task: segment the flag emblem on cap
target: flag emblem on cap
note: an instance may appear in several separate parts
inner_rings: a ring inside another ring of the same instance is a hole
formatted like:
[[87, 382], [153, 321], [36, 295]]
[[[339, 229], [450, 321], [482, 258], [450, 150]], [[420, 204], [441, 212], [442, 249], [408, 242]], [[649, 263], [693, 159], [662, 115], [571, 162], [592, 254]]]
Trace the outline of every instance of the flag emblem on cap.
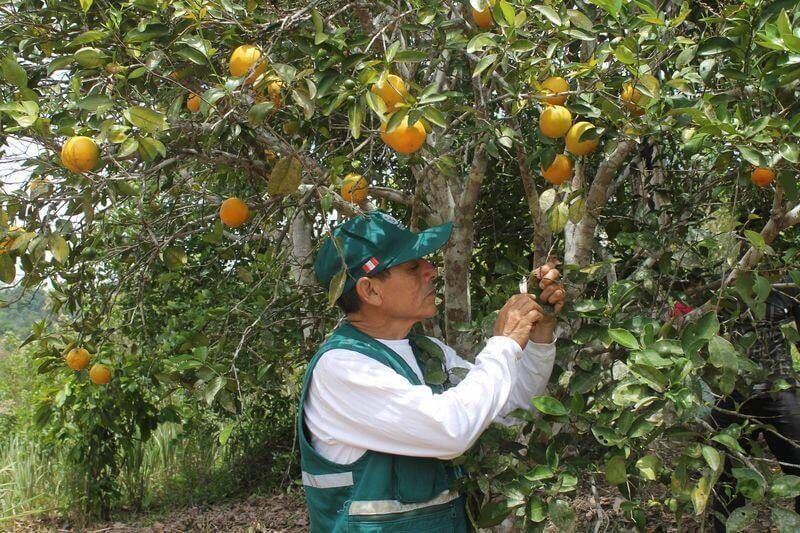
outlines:
[[379, 262], [376, 257], [371, 257], [361, 268], [367, 273], [371, 272], [373, 270], [378, 266]]

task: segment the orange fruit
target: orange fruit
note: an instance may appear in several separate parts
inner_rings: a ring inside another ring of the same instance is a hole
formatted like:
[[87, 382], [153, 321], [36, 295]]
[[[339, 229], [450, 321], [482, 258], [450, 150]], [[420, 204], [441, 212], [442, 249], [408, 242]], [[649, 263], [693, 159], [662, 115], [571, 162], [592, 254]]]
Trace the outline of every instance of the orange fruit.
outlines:
[[571, 160], [565, 154], [558, 154], [550, 166], [546, 169], [540, 169], [545, 180], [555, 185], [560, 185], [572, 177], [573, 171], [573, 165]]
[[752, 170], [750, 177], [751, 182], [760, 187], [765, 187], [773, 181], [775, 177], [775, 171], [768, 167], [757, 167]]
[[387, 112], [393, 112], [397, 104], [404, 102], [405, 98], [408, 93], [404, 80], [398, 76], [393, 74], [389, 74], [382, 85], [376, 83], [372, 85], [371, 92], [381, 98], [386, 105]]
[[190, 112], [195, 113], [199, 111], [201, 103], [201, 97], [195, 93], [191, 93], [190, 97], [186, 100], [186, 107]]
[[249, 218], [249, 209], [246, 203], [237, 197], [231, 197], [222, 202], [219, 213], [222, 223], [231, 228], [237, 228], [246, 222]]
[[350, 173], [344, 177], [344, 178], [341, 190], [341, 196], [346, 201], [354, 203], [361, 203], [367, 198], [368, 188], [368, 181], [362, 176], [355, 173]]
[[541, 114], [539, 124], [541, 132], [546, 136], [552, 138], [559, 138], [564, 136], [568, 131], [572, 124], [572, 119], [570, 111], [565, 107], [558, 105], [548, 105]]
[[99, 149], [94, 140], [89, 137], [83, 136], [74, 136], [67, 139], [61, 150], [61, 160], [63, 165], [68, 169], [77, 173], [82, 173], [94, 169], [99, 161]]
[[411, 126], [408, 125], [408, 116], [406, 116], [396, 128], [392, 132], [387, 132], [386, 129], [388, 122], [381, 123], [380, 133], [381, 139], [389, 146], [398, 152], [404, 154], [411, 154], [417, 151], [422, 146], [425, 141], [427, 134], [423, 125], [419, 120]]
[[472, 17], [474, 22], [479, 28], [487, 30], [492, 28], [494, 25], [491, 8], [494, 4], [496, 0], [490, 0], [485, 8], [481, 11], [472, 8]]
[[645, 111], [642, 107], [638, 105], [644, 95], [630, 83], [623, 84], [623, 91], [620, 97], [622, 105], [638, 115], [642, 115]]
[[66, 356], [66, 364], [72, 369], [76, 371], [80, 371], [86, 368], [89, 364], [89, 358], [90, 360], [89, 352], [84, 348], [72, 348]]
[[99, 363], [95, 363], [91, 368], [89, 372], [89, 377], [92, 382], [97, 385], [104, 385], [110, 382], [112, 378], [110, 369], [106, 365]]
[[569, 83], [562, 77], [555, 76], [547, 78], [541, 85], [547, 92], [547, 94], [554, 94], [554, 96], [547, 96], [546, 99], [547, 103], [553, 105], [563, 105], [569, 96], [565, 94], [561, 95], [557, 93], [564, 93], [570, 91]]
[[581, 142], [581, 136], [588, 130], [596, 128], [593, 124], [585, 121], [581, 121], [576, 123], [571, 127], [566, 136], [566, 149], [573, 154], [583, 156], [591, 153], [598, 147], [599, 139], [587, 139]]
[[[241, 45], [234, 50], [230, 57], [229, 66], [231, 76], [236, 77], [241, 77], [250, 71], [254, 64], [258, 61], [262, 54], [261, 50], [257, 46], [251, 45]], [[248, 77], [244, 83], [251, 83], [266, 70], [266, 66], [262, 61]]]

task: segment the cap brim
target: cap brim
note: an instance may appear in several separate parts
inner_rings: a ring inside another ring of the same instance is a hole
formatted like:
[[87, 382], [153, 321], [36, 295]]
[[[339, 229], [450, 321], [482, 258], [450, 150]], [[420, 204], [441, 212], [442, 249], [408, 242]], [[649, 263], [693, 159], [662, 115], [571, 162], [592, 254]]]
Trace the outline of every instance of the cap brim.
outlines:
[[394, 266], [412, 260], [422, 258], [435, 252], [444, 246], [449, 240], [452, 234], [453, 226], [452, 221], [448, 223], [430, 228], [414, 235], [414, 239], [401, 245], [398, 255], [395, 256], [388, 262], [387, 267]]

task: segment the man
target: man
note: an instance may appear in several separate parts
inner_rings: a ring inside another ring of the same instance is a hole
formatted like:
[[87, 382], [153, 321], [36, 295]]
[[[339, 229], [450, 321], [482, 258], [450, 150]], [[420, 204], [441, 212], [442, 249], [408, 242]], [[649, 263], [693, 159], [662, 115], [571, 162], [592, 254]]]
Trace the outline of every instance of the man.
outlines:
[[[530, 408], [530, 400], [544, 390], [553, 366], [555, 317], [546, 317], [532, 295], [513, 295], [500, 311], [493, 335], [472, 366], [439, 340], [409, 334], [413, 325], [436, 314], [434, 282], [439, 273], [424, 257], [444, 246], [451, 236], [451, 223], [414, 234], [387, 213], [374, 211], [341, 224], [323, 244], [315, 261], [315, 274], [325, 289], [343, 268], [347, 269], [343, 292], [338, 302], [347, 315], [310, 361], [302, 390], [298, 420], [302, 474], [313, 532], [346, 531], [468, 531], [463, 497], [451, 488], [462, 472], [449, 461], [465, 452], [492, 421], [505, 421], [504, 416], [519, 407]], [[540, 268], [542, 299], [554, 305], [555, 315], [562, 309], [565, 292], [552, 265]], [[457, 366], [468, 371], [462, 380], [455, 376]], [[425, 375], [435, 376], [426, 385]]]

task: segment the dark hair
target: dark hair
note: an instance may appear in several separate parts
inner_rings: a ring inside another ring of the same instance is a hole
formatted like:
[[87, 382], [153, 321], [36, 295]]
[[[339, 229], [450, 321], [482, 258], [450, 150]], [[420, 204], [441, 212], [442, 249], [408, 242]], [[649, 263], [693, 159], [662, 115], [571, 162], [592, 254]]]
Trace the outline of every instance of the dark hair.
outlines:
[[[354, 287], [339, 297], [336, 303], [337, 305], [342, 311], [346, 315], [357, 312], [361, 309], [362, 303], [358, 295], [355, 287]], [[388, 278], [390, 274], [390, 270], [386, 269], [374, 274], [363, 276], [382, 280]]]

